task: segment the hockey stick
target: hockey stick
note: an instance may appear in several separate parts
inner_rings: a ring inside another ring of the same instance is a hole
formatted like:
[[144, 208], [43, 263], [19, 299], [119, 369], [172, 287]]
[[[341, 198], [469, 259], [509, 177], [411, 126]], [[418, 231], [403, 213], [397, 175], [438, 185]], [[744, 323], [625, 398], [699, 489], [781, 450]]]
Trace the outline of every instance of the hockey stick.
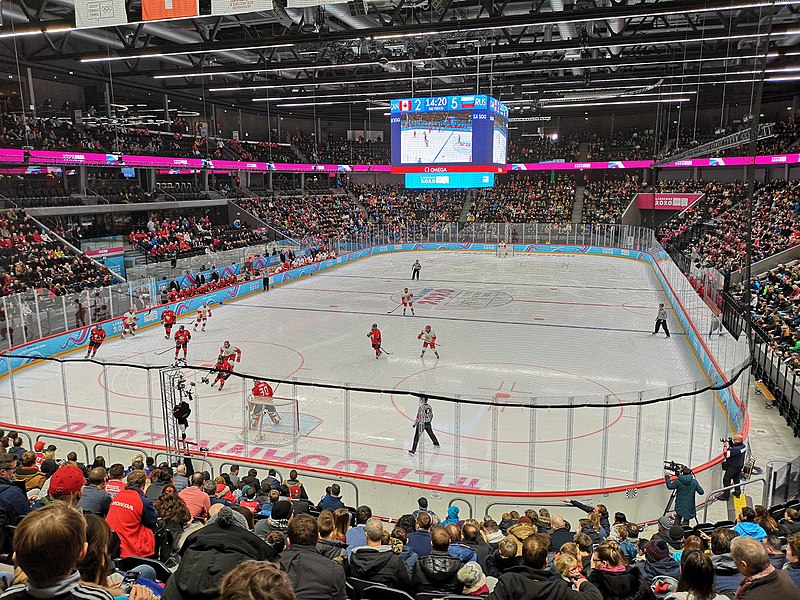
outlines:
[[155, 351], [154, 354], [159, 356], [167, 353], [173, 350], [173, 348], [168, 348], [167, 350], [161, 351]]
[[389, 355], [393, 354], [393, 353], [386, 351], [382, 346], [381, 348], [381, 352], [384, 354]]
[[400, 304], [395, 307], [395, 308], [390, 311], [387, 312], [387, 314], [391, 314], [395, 312], [396, 310], [402, 306], [402, 304]]

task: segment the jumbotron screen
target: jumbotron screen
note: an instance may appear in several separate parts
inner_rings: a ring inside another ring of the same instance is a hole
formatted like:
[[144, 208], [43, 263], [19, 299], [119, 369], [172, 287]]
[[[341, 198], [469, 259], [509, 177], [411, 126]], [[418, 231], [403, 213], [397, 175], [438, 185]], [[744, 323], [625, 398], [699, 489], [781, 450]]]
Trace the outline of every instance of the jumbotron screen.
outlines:
[[499, 100], [483, 95], [399, 99], [390, 101], [392, 164], [392, 173], [451, 173], [462, 172], [502, 174], [506, 169], [508, 130], [508, 108]]

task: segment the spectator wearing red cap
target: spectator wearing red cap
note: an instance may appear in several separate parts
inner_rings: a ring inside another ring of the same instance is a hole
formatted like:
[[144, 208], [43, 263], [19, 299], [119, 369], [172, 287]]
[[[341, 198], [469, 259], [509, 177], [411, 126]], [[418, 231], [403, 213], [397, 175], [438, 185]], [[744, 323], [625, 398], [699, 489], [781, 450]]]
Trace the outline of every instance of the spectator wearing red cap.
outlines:
[[36, 454], [36, 460], [35, 464], [37, 468], [41, 468], [41, 465], [45, 457], [44, 454], [45, 447], [45, 443], [41, 441], [37, 441], [34, 445], [34, 450]]
[[71, 506], [75, 507], [80, 499], [83, 487], [86, 481], [82, 471], [75, 465], [68, 464], [61, 467], [50, 477], [49, 482], [48, 492], [46, 496], [38, 500], [32, 505], [32, 509], [36, 510], [50, 504], [55, 501], [61, 501], [65, 502]]
[[109, 508], [106, 520], [111, 527], [119, 536], [121, 544], [120, 557], [136, 556], [149, 557], [155, 553], [155, 537], [152, 529], [156, 523], [158, 516], [152, 501], [144, 495], [142, 490], [147, 482], [147, 477], [143, 470], [132, 470], [128, 476], [126, 489], [116, 494]]

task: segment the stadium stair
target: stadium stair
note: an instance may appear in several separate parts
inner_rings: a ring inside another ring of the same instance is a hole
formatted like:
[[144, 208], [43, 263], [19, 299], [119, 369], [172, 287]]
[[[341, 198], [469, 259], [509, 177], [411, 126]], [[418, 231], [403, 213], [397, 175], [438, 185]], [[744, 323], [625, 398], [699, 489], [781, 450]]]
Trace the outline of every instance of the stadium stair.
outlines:
[[465, 198], [461, 213], [460, 214], [458, 222], [461, 224], [467, 223], [466, 222], [472, 207], [473, 197], [473, 192], [468, 190], [465, 194]]
[[571, 223], [580, 223], [582, 220], [584, 201], [585, 185], [577, 185], [575, 191], [575, 200], [572, 214]]

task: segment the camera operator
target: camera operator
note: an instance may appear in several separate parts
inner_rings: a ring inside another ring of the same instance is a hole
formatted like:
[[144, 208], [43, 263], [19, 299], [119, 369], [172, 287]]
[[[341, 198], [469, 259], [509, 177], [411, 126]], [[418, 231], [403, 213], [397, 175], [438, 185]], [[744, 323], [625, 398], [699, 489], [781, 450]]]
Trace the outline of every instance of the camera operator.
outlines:
[[[734, 491], [734, 495], [738, 498], [741, 493], [741, 488], [737, 486], [740, 483], [742, 471], [744, 466], [747, 450], [747, 446], [743, 441], [743, 437], [738, 434], [728, 439], [723, 449], [724, 458], [723, 465], [724, 472], [723, 477], [723, 487], [727, 487], [733, 484], [738, 484]], [[730, 495], [730, 490], [725, 490], [720, 497], [721, 500], [729, 501]]]
[[695, 495], [705, 493], [689, 467], [683, 466], [676, 478], [672, 479], [669, 471], [665, 470], [664, 475], [666, 487], [671, 490], [676, 490], [675, 507], [675, 516], [674, 525], [681, 526], [684, 522], [688, 525], [690, 520], [696, 518], [696, 506]]

